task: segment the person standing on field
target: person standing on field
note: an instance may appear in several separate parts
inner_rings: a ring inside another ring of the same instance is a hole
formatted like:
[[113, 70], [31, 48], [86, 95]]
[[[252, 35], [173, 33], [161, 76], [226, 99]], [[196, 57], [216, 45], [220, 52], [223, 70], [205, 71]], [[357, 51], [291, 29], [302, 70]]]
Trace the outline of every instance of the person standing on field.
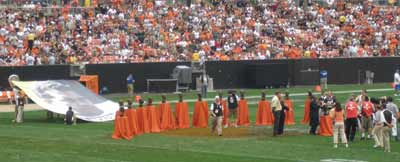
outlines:
[[230, 125], [236, 127], [237, 127], [237, 119], [238, 103], [239, 99], [237, 95], [236, 96], [235, 91], [231, 90], [233, 91], [229, 91], [229, 94], [227, 98], [228, 105], [229, 111], [229, 121], [231, 122]]
[[393, 103], [393, 98], [389, 96], [388, 98], [387, 96], [387, 100], [386, 109], [390, 111], [395, 119], [393, 123], [391, 124], [393, 125], [392, 129], [391, 133], [392, 131], [392, 136], [395, 137], [396, 142], [397, 141], [399, 141], [399, 133], [397, 124], [397, 120], [400, 118], [398, 116], [399, 110], [396, 104]]
[[345, 127], [347, 139], [349, 141], [354, 141], [355, 136], [356, 132], [358, 112], [357, 104], [354, 100], [354, 99], [353, 95], [346, 104], [346, 116]]
[[340, 103], [336, 103], [333, 111], [332, 116], [334, 123], [334, 131], [333, 136], [334, 148], [337, 148], [338, 146], [338, 137], [340, 136], [342, 143], [345, 144], [346, 149], [348, 146], [347, 138], [344, 129], [345, 129], [344, 120], [345, 116], [344, 112], [341, 107], [341, 105]]
[[394, 75], [394, 80], [395, 96], [399, 96], [400, 86], [400, 69], [397, 69]]
[[211, 132], [213, 135], [216, 131], [218, 136], [222, 136], [222, 127], [223, 111], [223, 107], [220, 101], [220, 100], [219, 96], [216, 96], [214, 101], [211, 105], [210, 107], [212, 120], [212, 128]]
[[281, 104], [281, 93], [279, 92], [275, 92], [275, 96], [272, 98], [271, 103], [271, 107], [273, 112], [274, 118], [273, 136], [275, 136], [279, 134], [279, 128], [281, 119], [280, 118], [283, 110], [283, 106]]
[[132, 96], [133, 96], [134, 90], [134, 86], [135, 80], [132, 74], [129, 74], [126, 80], [127, 80], [127, 90], [129, 95]]
[[361, 107], [362, 125], [363, 129], [361, 129], [362, 131], [361, 140], [364, 140], [365, 138], [365, 134], [367, 131], [367, 139], [370, 139], [371, 137], [372, 126], [373, 120], [372, 121], [374, 109], [374, 105], [370, 102], [369, 97], [365, 96], [364, 97], [364, 102], [363, 102]]

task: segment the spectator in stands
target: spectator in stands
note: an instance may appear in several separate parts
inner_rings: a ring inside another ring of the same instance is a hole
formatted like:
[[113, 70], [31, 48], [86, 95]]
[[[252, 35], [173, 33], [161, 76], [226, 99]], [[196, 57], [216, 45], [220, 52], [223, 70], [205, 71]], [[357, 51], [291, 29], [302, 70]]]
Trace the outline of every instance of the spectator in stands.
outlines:
[[392, 6], [375, 6], [372, 2], [348, 5], [337, 0], [331, 5], [323, 6], [310, 1], [307, 8], [300, 7], [293, 1], [261, 1], [257, 3], [242, 3], [238, 6], [230, 2], [209, 4], [198, 0], [189, 6], [177, 2], [171, 6], [162, 1], [121, 1], [92, 3], [94, 8], [74, 8], [79, 5], [66, 0], [65, 5], [52, 5], [45, 7], [41, 4], [32, 4], [15, 7], [7, 7], [0, 11], [0, 20], [5, 23], [0, 25], [0, 65], [32, 65], [32, 57], [34, 58], [33, 65], [60, 63], [76, 64], [85, 63], [113, 63], [187, 61], [222, 60], [283, 59], [349, 57], [398, 56], [398, 20], [400, 16], [400, 10]]

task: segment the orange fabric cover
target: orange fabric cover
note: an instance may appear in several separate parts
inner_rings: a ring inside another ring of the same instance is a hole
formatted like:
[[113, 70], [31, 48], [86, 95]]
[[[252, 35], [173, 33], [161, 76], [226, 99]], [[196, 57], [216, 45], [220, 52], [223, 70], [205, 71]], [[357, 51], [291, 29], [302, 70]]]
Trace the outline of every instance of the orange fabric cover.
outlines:
[[150, 133], [150, 129], [148, 117], [148, 111], [145, 107], [141, 107], [136, 109], [136, 113], [138, 120], [138, 130], [139, 134], [146, 133]]
[[248, 105], [246, 100], [239, 100], [238, 105], [238, 114], [237, 125], [240, 126], [248, 126], [250, 124], [248, 108]]
[[306, 101], [305, 99], [304, 108], [304, 113], [303, 120], [300, 122], [303, 124], [309, 124], [310, 120], [310, 102], [311, 102], [309, 98], [307, 97]]
[[224, 125], [229, 124], [229, 107], [228, 109], [226, 100], [221, 100], [221, 103], [223, 107], [223, 119], [222, 124]]
[[322, 136], [332, 136], [333, 134], [333, 128], [332, 119], [327, 115], [322, 115], [324, 116], [320, 116], [320, 125], [318, 134]]
[[138, 124], [136, 112], [134, 109], [128, 109], [127, 108], [126, 113], [128, 119], [129, 129], [131, 131], [132, 135], [136, 135], [140, 134], [139, 130], [138, 129]]
[[194, 105], [194, 110], [192, 122], [192, 126], [195, 127], [200, 128], [204, 128], [208, 126], [208, 107], [207, 102], [203, 101], [196, 101]]
[[259, 101], [258, 106], [258, 107], [256, 115], [256, 125], [273, 125], [274, 119], [274, 117], [272, 111], [270, 107], [270, 102], [265, 100], [266, 101]]
[[128, 118], [125, 116], [120, 116], [119, 110], [116, 114], [116, 117], [114, 123], [114, 131], [112, 135], [112, 138], [115, 139], [124, 139], [131, 140], [133, 136], [132, 135], [129, 129], [128, 122]]
[[179, 102], [175, 104], [175, 108], [176, 122], [176, 127], [179, 128], [189, 128], [190, 126], [189, 120], [188, 105], [186, 102]]
[[293, 104], [292, 100], [286, 100], [284, 101], [286, 105], [287, 105], [289, 110], [287, 111], [285, 111], [285, 119], [284, 124], [287, 125], [293, 125], [295, 124], [294, 117], [294, 113]]
[[160, 128], [162, 131], [167, 130], [175, 129], [175, 122], [174, 117], [171, 110], [170, 105], [169, 103], [161, 103], [158, 107], [158, 109], [157, 109], [159, 113], [158, 112], [160, 119]]
[[151, 105], [152, 106], [147, 106], [147, 112], [149, 124], [150, 132], [159, 132], [161, 131], [160, 126], [160, 121], [155, 106]]

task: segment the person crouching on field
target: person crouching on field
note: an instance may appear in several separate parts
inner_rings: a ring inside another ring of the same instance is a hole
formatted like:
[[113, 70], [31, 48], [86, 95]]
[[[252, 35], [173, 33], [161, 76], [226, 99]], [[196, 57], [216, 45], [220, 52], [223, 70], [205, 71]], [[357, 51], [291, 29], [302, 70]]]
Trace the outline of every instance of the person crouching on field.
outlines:
[[221, 104], [219, 96], [216, 96], [214, 101], [211, 105], [210, 107], [212, 119], [212, 128], [211, 133], [214, 134], [216, 130], [218, 135], [218, 136], [222, 136], [222, 126], [223, 112], [223, 108]]
[[335, 107], [332, 114], [331, 113], [334, 123], [334, 131], [333, 136], [334, 148], [337, 148], [338, 146], [338, 137], [340, 136], [342, 143], [345, 144], [346, 149], [348, 146], [348, 144], [344, 128], [345, 128], [344, 123], [344, 119], [345, 117], [343, 109], [341, 108], [341, 104], [337, 102], [335, 105]]

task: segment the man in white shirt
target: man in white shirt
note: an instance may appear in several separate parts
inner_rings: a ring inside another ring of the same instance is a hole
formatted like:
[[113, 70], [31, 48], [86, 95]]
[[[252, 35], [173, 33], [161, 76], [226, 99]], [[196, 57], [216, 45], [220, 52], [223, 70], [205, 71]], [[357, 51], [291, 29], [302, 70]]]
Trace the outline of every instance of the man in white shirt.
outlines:
[[391, 133], [392, 131], [392, 136], [395, 137], [396, 142], [397, 141], [399, 141], [398, 134], [397, 124], [398, 114], [399, 110], [397, 106], [393, 101], [393, 98], [389, 96], [388, 98], [387, 96], [387, 101], [388, 101], [386, 105], [386, 109], [391, 112], [394, 118], [395, 119], [393, 123], [392, 122], [393, 127]]
[[390, 133], [393, 127], [393, 123], [394, 123], [396, 119], [395, 118], [390, 110], [384, 109], [381, 113], [381, 123], [383, 123], [383, 126], [381, 131], [382, 137], [382, 143], [384, 147], [384, 151], [386, 152], [390, 152]]
[[375, 142], [374, 148], [381, 147], [383, 146], [382, 140], [382, 136], [381, 131], [383, 127], [383, 123], [381, 121], [382, 105], [380, 104], [376, 104], [376, 111], [373, 115], [373, 118], [374, 126], [372, 130], [372, 134]]
[[397, 69], [394, 75], [394, 79], [395, 91], [395, 96], [398, 96], [399, 95], [400, 87], [400, 70], [398, 69]]
[[271, 106], [273, 113], [274, 117], [274, 121], [273, 136], [274, 136], [278, 135], [278, 131], [281, 113], [282, 109], [281, 100], [281, 93], [279, 92], [275, 92], [275, 96], [272, 98], [271, 102]]

